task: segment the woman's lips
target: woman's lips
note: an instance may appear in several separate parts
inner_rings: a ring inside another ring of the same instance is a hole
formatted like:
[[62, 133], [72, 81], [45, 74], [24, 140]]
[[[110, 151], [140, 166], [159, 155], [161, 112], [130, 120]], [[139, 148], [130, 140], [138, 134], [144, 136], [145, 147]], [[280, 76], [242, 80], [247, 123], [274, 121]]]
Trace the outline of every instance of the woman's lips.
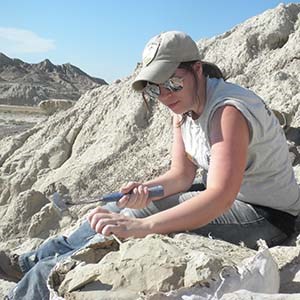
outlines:
[[171, 104], [166, 105], [168, 106], [168, 108], [172, 109], [180, 102], [178, 101], [175, 102]]

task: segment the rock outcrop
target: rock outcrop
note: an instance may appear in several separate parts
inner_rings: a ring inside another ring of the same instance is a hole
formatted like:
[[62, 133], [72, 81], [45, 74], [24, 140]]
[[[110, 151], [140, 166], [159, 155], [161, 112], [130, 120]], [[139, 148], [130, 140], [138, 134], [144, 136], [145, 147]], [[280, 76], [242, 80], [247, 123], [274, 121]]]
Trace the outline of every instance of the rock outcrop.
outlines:
[[275, 9], [269, 10], [258, 16], [256, 16], [235, 27], [231, 30], [221, 35], [210, 39], [206, 39], [199, 41], [198, 45], [203, 59], [209, 61], [216, 63], [223, 70], [228, 80], [238, 83], [253, 90], [263, 97], [271, 107], [275, 107], [289, 111], [296, 111], [300, 102], [299, 86], [300, 76], [299, 70], [300, 60], [300, 47], [297, 46], [299, 42], [300, 34], [299, 4], [291, 4], [286, 6], [282, 4]]
[[[6, 138], [0, 141], [0, 248], [13, 249], [20, 252], [35, 246], [48, 236], [69, 230], [93, 205], [71, 207], [61, 216], [43, 197], [56, 186], [64, 187], [74, 202], [79, 198], [118, 190], [121, 184], [130, 180], [143, 180], [158, 175], [169, 167], [170, 156], [169, 151], [172, 138], [171, 129], [171, 117], [167, 109], [157, 102], [151, 102], [147, 110], [140, 95], [131, 90], [131, 84], [136, 73], [120, 82], [102, 86], [87, 92], [68, 111], [62, 111], [48, 118], [45, 122], [14, 138]], [[217, 64], [224, 69], [229, 81], [236, 82], [258, 93], [270, 107], [292, 113], [292, 126], [300, 127], [300, 4], [281, 5], [249, 20], [214, 38], [202, 40], [198, 43], [203, 59]], [[289, 274], [289, 283], [282, 281], [281, 291], [286, 292], [285, 286], [293, 286], [293, 293], [300, 293], [299, 280], [294, 284], [290, 284], [300, 271], [287, 262], [280, 271], [292, 270]], [[287, 255], [291, 251], [297, 252], [294, 262], [299, 258], [298, 245], [284, 250]], [[297, 165], [294, 169], [300, 182], [300, 169]], [[48, 222], [54, 217], [57, 222]], [[36, 225], [41, 219], [46, 221]]]
[[[121, 244], [119, 250], [114, 249], [101, 258], [91, 255], [96, 251], [92, 248], [86, 249], [72, 256], [68, 261], [64, 262], [54, 270], [50, 276], [49, 282], [53, 292], [67, 299], [133, 299], [166, 299], [179, 300], [193, 294], [206, 298], [211, 292], [219, 297], [228, 292], [235, 291], [237, 286], [251, 289], [251, 285], [258, 292], [278, 292], [279, 278], [278, 268], [269, 251], [263, 249], [259, 252], [237, 246], [223, 241], [219, 241], [195, 235], [179, 234], [172, 237], [157, 235], [150, 235], [142, 239], [132, 239]], [[254, 273], [257, 268], [253, 266], [258, 263], [262, 266], [261, 272], [272, 272], [272, 276], [265, 276], [261, 278], [255, 274], [257, 280], [253, 279], [250, 270]], [[109, 252], [106, 240], [103, 247], [98, 243], [98, 252]], [[86, 262], [85, 257], [95, 257], [95, 261]], [[56, 278], [61, 278], [60, 283]], [[66, 273], [66, 267], [70, 270]], [[224, 276], [220, 276], [221, 271]]]
[[75, 103], [75, 101], [63, 99], [47, 99], [49, 100], [44, 100], [39, 103], [39, 106], [44, 113], [48, 115], [51, 115], [56, 112], [62, 110], [66, 110], [73, 106]]
[[12, 59], [0, 52], [0, 104], [15, 105], [37, 105], [40, 101], [53, 98], [58, 99], [63, 99], [78, 100], [83, 93], [91, 89], [102, 85], [107, 84], [104, 80], [90, 76], [78, 68], [70, 64], [56, 65], [52, 64], [50, 60], [46, 59], [40, 63], [34, 64], [25, 63], [19, 59]]

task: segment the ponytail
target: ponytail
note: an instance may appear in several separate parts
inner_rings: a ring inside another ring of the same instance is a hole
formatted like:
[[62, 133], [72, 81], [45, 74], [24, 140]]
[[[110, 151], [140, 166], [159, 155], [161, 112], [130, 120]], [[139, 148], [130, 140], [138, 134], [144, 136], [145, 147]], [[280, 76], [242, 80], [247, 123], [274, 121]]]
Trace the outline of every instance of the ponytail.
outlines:
[[[207, 77], [221, 79], [221, 78], [225, 80], [225, 77], [222, 72], [218, 66], [212, 63], [204, 61], [201, 61], [202, 65], [202, 68], [204, 76]], [[194, 74], [194, 71], [192, 66], [197, 62], [200, 62], [198, 61], [192, 61], [188, 62], [182, 62], [179, 66], [178, 68], [186, 69], [187, 70]], [[195, 76], [194, 76], [195, 78], [197, 77]]]
[[222, 72], [217, 65], [214, 64], [209, 62], [203, 61], [202, 60], [202, 64], [203, 74], [207, 77], [221, 79], [225, 80], [225, 78]]

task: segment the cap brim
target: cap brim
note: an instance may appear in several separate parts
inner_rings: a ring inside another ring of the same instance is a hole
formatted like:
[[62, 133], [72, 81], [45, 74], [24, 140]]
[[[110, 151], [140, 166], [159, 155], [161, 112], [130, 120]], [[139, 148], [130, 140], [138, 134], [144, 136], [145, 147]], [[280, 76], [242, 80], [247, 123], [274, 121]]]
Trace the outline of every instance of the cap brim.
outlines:
[[137, 76], [132, 84], [132, 88], [137, 91], [139, 91], [143, 90], [145, 86], [148, 81], [153, 83], [160, 84], [164, 82], [170, 78], [173, 75], [180, 63], [172, 62], [156, 61], [154, 61], [147, 66], [143, 68]]

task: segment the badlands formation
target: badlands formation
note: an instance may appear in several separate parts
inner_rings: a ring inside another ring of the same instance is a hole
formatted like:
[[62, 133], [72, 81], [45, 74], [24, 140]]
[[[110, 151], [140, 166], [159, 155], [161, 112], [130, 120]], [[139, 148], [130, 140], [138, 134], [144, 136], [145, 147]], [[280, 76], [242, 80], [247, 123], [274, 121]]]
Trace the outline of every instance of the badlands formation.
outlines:
[[[87, 92], [68, 110], [59, 112], [22, 134], [0, 140], [0, 248], [20, 253], [34, 248], [44, 240], [56, 234], [68, 234], [94, 205], [73, 206], [61, 214], [51, 202], [51, 194], [56, 191], [71, 198], [75, 202], [80, 198], [115, 191], [128, 180], [145, 180], [164, 172], [170, 165], [171, 124], [169, 112], [157, 102], [150, 103], [150, 110], [146, 109], [140, 95], [131, 90], [131, 82], [138, 71], [139, 65], [133, 75], [109, 85], [105, 85]], [[114, 241], [104, 241], [97, 249], [89, 248], [74, 256], [63, 266], [58, 266], [48, 283], [52, 290], [52, 299], [144, 299], [300, 299], [300, 247], [295, 236], [286, 246], [275, 247], [269, 250], [263, 248], [258, 252], [212, 239], [182, 233], [174, 236], [151, 235], [145, 238], [123, 242], [118, 251]], [[238, 83], [258, 93], [269, 106], [292, 114], [292, 127], [300, 127], [300, 4], [281, 5], [250, 19], [219, 36], [198, 41], [198, 45], [203, 59], [218, 64], [230, 81]], [[13, 283], [0, 281], [0, 293], [4, 293]], [[300, 182], [300, 165], [293, 167]], [[60, 274], [59, 280], [54, 280], [55, 275]], [[243, 281], [239, 275], [243, 273]]]
[[37, 105], [40, 101], [53, 98], [63, 99], [76, 100], [85, 92], [90, 89], [100, 86], [107, 83], [102, 79], [92, 77], [70, 63], [59, 65], [52, 64], [50, 60], [46, 59], [40, 63], [32, 64], [24, 62], [19, 59], [12, 59], [0, 52], [0, 104], [19, 105]]

